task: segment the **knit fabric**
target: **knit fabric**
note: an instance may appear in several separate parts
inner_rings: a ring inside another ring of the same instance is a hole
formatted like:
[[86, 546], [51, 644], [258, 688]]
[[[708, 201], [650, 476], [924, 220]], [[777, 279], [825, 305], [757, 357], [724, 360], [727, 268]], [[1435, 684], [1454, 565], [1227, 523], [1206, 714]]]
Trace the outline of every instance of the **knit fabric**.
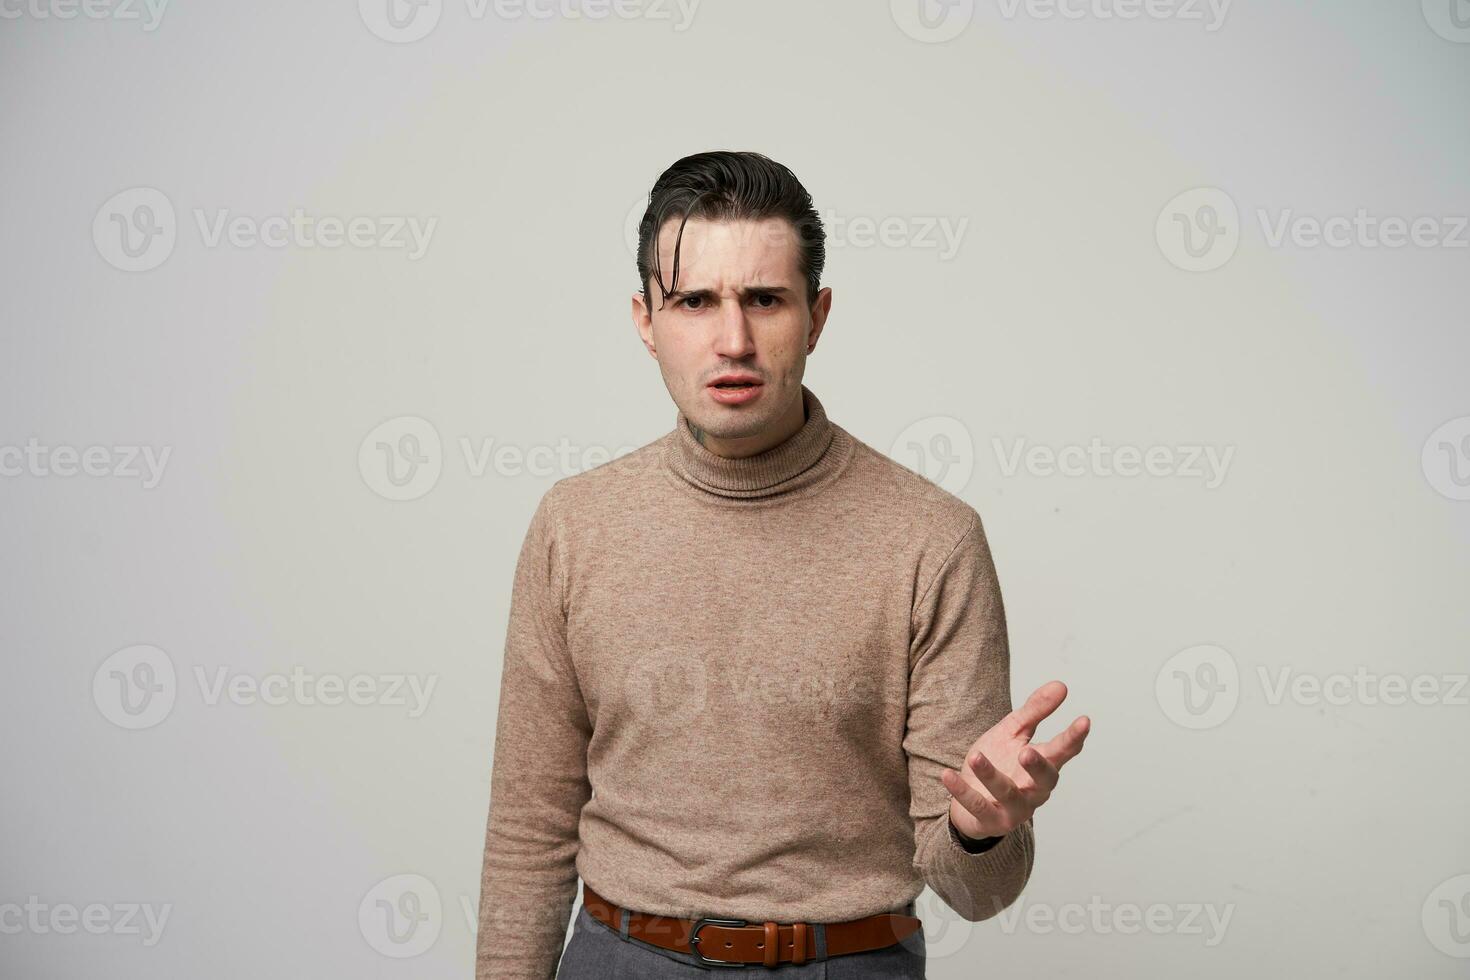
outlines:
[[968, 853], [951, 832], [941, 767], [960, 769], [973, 741], [1011, 710], [1008, 645], [1002, 598], [983, 527], [975, 508], [865, 444], [828, 419], [821, 402], [803, 385], [804, 425], [791, 438], [756, 456], [726, 459], [697, 442], [679, 411], [672, 432], [616, 460], [554, 483], [535, 509], [518, 558], [506, 635], [481, 886], [476, 980], [553, 977], [581, 877], [610, 902], [646, 913], [832, 923], [901, 908], [928, 886], [962, 917], [973, 922], [994, 915], [1017, 899], [1033, 868], [1034, 830], [1029, 820], [980, 853]]

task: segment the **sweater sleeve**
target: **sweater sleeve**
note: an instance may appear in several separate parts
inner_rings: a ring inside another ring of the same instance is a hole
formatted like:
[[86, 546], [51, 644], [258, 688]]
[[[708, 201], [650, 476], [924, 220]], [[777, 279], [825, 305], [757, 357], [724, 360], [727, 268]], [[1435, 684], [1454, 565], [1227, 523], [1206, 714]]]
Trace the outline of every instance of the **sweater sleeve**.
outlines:
[[551, 980], [559, 960], [577, 890], [578, 817], [591, 795], [585, 760], [592, 728], [567, 647], [565, 606], [565, 552], [557, 536], [552, 490], [539, 503], [521, 547], [515, 572], [504, 652], [481, 883], [475, 980]]
[[909, 664], [908, 723], [904, 740], [916, 837], [915, 866], [931, 889], [963, 918], [975, 922], [994, 916], [1018, 898], [1031, 873], [1034, 856], [1034, 829], [1030, 819], [1003, 836], [995, 845], [977, 853], [969, 853], [951, 831], [949, 813], [951, 798], [939, 775], [943, 767], [960, 771], [969, 747], [983, 733], [1011, 711], [1008, 639], [1001, 593], [982, 524], [977, 514], [920, 595], [913, 610]]

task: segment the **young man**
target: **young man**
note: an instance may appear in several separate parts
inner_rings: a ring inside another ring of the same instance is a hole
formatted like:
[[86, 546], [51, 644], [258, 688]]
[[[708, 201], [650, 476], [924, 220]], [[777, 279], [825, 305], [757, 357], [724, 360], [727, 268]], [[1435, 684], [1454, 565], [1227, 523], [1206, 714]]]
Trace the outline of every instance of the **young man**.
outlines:
[[[477, 980], [702, 977], [721, 964], [754, 963], [814, 977], [923, 977], [923, 935], [911, 904], [926, 883], [966, 921], [990, 917], [1017, 899], [1034, 864], [1033, 812], [1054, 790], [1060, 767], [1080, 751], [1090, 723], [1084, 715], [1047, 743], [1029, 742], [1067, 693], [1061, 681], [1049, 681], [1012, 712], [1007, 637], [1001, 594], [980, 517], [970, 505], [864, 444], [831, 420], [802, 377], [830, 311], [832, 290], [820, 287], [825, 239], [809, 195], [789, 169], [756, 153], [708, 152], [680, 159], [656, 181], [640, 233], [633, 321], [678, 410], [673, 431], [623, 458], [554, 483], [537, 506], [518, 558], [506, 641], [482, 879]], [[579, 875], [585, 888], [572, 939], [557, 966]]]

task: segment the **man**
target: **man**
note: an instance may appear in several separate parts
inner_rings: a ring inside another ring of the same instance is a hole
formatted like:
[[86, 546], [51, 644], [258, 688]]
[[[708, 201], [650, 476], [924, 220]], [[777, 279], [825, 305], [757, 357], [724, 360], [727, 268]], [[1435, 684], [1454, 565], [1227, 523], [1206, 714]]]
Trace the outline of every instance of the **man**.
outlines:
[[[481, 893], [476, 978], [704, 977], [720, 963], [749, 962], [820, 976], [923, 977], [922, 933], [912, 903], [926, 883], [966, 921], [989, 918], [1018, 898], [1034, 863], [1033, 811], [1052, 793], [1061, 766], [1080, 751], [1090, 723], [1084, 715], [1047, 743], [1029, 742], [1067, 693], [1052, 680], [1011, 711], [1007, 635], [1001, 596], [981, 519], [971, 506], [871, 448], [831, 421], [802, 376], [831, 309], [831, 289], [820, 287], [825, 240], [809, 195], [789, 169], [756, 153], [708, 152], [680, 159], [656, 181], [640, 233], [633, 321], [677, 408], [674, 431], [618, 460], [554, 483], [535, 510], [516, 567], [503, 666]], [[556, 968], [579, 875], [585, 890], [573, 937]], [[607, 378], [608, 395], [628, 378]]]

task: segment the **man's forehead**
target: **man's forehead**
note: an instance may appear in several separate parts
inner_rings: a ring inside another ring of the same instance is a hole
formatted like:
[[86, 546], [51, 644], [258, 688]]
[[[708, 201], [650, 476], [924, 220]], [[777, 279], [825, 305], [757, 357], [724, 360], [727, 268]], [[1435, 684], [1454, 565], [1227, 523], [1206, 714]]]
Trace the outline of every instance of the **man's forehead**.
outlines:
[[[692, 218], [686, 223], [679, 244], [679, 290], [695, 288], [698, 280], [734, 277], [768, 285], [790, 284], [798, 275], [799, 244], [794, 227], [787, 219], [775, 217], [762, 219], [711, 220]], [[660, 253], [666, 274], [671, 267], [674, 245], [678, 235], [679, 219], [665, 223], [660, 236]]]

